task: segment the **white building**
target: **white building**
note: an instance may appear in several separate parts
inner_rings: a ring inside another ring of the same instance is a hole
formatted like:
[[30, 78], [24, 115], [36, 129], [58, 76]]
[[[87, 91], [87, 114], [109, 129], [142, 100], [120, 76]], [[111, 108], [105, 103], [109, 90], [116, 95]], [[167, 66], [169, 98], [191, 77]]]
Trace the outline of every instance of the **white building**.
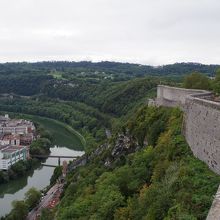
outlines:
[[16, 146], [9, 145], [5, 146], [0, 146], [0, 170], [8, 170], [11, 166], [12, 165], [21, 160], [26, 160], [29, 156], [29, 148], [26, 146]]

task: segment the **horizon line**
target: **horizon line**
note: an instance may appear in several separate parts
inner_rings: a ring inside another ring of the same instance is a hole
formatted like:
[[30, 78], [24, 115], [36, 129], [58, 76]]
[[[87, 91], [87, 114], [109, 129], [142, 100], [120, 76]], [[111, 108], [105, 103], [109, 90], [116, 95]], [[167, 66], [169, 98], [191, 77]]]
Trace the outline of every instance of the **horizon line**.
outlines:
[[29, 61], [25, 60], [21, 61], [6, 61], [4, 62], [0, 61], [0, 64], [18, 64], [25, 63], [30, 64], [47, 62], [50, 63], [67, 62], [72, 63], [70, 62], [78, 63], [83, 62], [94, 63], [114, 63], [127, 64], [143, 66], [157, 67], [161, 67], [170, 65], [181, 64], [188, 64], [201, 65], [218, 66], [220, 65], [220, 64], [212, 63], [206, 63], [189, 61], [185, 61], [169, 63], [156, 65], [150, 64], [146, 64], [135, 62], [110, 60], [100, 60], [100, 61], [81, 59], [83, 60], [37, 60]]

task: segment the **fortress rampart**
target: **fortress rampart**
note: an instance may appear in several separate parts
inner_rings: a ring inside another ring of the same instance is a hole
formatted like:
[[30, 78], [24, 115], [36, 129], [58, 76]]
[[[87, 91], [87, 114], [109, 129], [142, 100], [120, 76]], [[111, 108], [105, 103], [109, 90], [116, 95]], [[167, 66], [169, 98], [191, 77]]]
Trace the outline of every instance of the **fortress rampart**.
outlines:
[[157, 97], [156, 101], [157, 105], [167, 106], [174, 107], [178, 106], [182, 108], [184, 108], [187, 100], [190, 96], [193, 96], [201, 98], [205, 97], [209, 97], [213, 94], [212, 93], [204, 90], [200, 90], [188, 89], [173, 87], [168, 86], [158, 85], [157, 90]]
[[218, 174], [220, 174], [220, 103], [212, 101], [211, 100], [213, 93], [203, 90], [197, 90], [178, 88], [166, 86], [159, 85], [157, 89], [157, 94], [156, 105], [161, 106], [175, 107], [176, 106], [180, 107], [184, 112], [184, 121], [183, 132], [187, 141], [195, 156], [206, 163], [212, 170]]

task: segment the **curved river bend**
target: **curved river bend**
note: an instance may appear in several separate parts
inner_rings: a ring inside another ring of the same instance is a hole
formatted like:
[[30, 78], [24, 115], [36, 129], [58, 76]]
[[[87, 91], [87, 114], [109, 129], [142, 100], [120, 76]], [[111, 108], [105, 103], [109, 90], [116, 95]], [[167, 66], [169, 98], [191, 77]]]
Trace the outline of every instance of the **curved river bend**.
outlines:
[[[30, 171], [26, 176], [22, 177], [17, 180], [11, 181], [6, 184], [0, 185], [0, 217], [5, 215], [9, 213], [12, 208], [11, 202], [14, 200], [22, 200], [25, 194], [31, 187], [35, 187], [39, 190], [43, 189], [49, 185], [51, 176], [52, 176], [54, 169], [53, 167], [48, 167], [41, 165], [34, 170]], [[83, 148], [80, 140], [77, 135], [75, 135], [59, 123], [54, 123], [56, 122], [49, 119], [33, 116], [32, 120], [39, 123], [45, 127], [45, 128], [51, 132], [54, 138], [54, 147], [50, 148], [51, 152], [51, 155], [55, 155], [81, 156], [85, 151], [75, 150], [74, 149], [78, 149]], [[48, 158], [45, 163], [51, 165], [58, 165], [58, 158]], [[68, 161], [72, 159], [64, 159]], [[61, 158], [61, 163], [63, 161]]]

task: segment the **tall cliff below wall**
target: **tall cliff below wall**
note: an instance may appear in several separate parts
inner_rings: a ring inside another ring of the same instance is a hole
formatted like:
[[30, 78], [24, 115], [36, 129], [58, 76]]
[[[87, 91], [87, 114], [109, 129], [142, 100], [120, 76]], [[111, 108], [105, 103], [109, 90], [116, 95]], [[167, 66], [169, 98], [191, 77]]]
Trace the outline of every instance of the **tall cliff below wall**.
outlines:
[[183, 132], [187, 141], [195, 156], [206, 163], [216, 173], [220, 174], [220, 103], [215, 102], [208, 100], [212, 97], [212, 93], [202, 90], [191, 90], [166, 86], [158, 86], [156, 104], [164, 106], [176, 106], [181, 107], [184, 111], [184, 118], [185, 116]]

